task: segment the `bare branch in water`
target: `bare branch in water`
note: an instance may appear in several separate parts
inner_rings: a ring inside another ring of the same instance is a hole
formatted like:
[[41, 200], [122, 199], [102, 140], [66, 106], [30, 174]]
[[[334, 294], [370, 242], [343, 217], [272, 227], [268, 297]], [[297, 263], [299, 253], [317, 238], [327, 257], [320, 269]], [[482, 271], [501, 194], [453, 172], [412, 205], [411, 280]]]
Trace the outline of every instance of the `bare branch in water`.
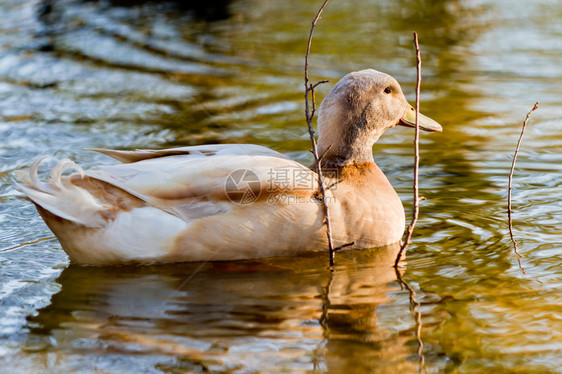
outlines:
[[398, 282], [400, 283], [401, 289], [407, 289], [409, 293], [410, 310], [414, 312], [416, 324], [416, 330], [415, 334], [418, 345], [417, 353], [419, 360], [418, 373], [425, 373], [425, 357], [423, 352], [424, 344], [422, 338], [422, 321], [420, 307], [420, 302], [416, 300], [416, 293], [414, 289], [404, 280], [398, 268], [395, 267], [395, 271]]
[[27, 246], [39, 243], [45, 241], [47, 241], [56, 239], [56, 237], [44, 237], [46, 238], [41, 238], [30, 242], [26, 242], [15, 245], [10, 247], [0, 248], [0, 253], [8, 252]]
[[538, 107], [539, 102], [536, 102], [534, 106], [527, 115], [523, 123], [521, 133], [518, 141], [516, 147], [512, 162], [509, 176], [508, 187], [508, 196], [507, 200], [508, 216], [508, 220], [510, 237], [513, 243], [514, 247], [514, 251], [518, 257], [519, 265], [524, 274], [525, 272], [521, 263], [521, 256], [518, 251], [518, 246], [516, 241], [514, 238], [512, 223], [512, 199], [511, 195], [512, 187], [512, 181], [517, 157], [527, 124], [531, 115]]
[[[321, 159], [323, 158], [324, 154], [320, 158], [319, 156], [312, 123], [316, 110], [315, 97], [315, 88], [320, 84], [327, 82], [328, 81], [322, 81], [312, 84], [309, 82], [308, 71], [308, 59], [310, 52], [313, 32], [322, 12], [327, 4], [329, 0], [325, 0], [318, 12], [312, 23], [308, 40], [307, 49], [305, 56], [304, 76], [305, 84], [305, 114], [312, 146], [312, 151], [318, 177], [319, 191], [324, 213], [325, 219], [327, 236], [330, 256], [330, 266], [334, 266], [335, 251], [333, 243], [331, 225], [329, 211], [325, 196], [326, 192], [321, 167]], [[311, 101], [311, 105], [309, 102], [309, 97]]]
[[419, 162], [420, 158], [419, 153], [419, 125], [418, 121], [421, 78], [421, 57], [417, 33], [414, 31], [414, 43], [416, 52], [417, 64], [416, 100], [415, 131], [414, 147], [415, 149], [414, 178], [414, 190], [413, 213], [412, 221], [408, 227], [405, 239], [401, 246], [400, 250], [395, 261], [395, 267], [398, 266], [404, 252], [409, 244], [419, 215], [419, 187], [418, 183], [419, 167]]
[[337, 247], [333, 249], [335, 250], [333, 251], [337, 251], [347, 247], [353, 246], [355, 243], [356, 242], [351, 242]]

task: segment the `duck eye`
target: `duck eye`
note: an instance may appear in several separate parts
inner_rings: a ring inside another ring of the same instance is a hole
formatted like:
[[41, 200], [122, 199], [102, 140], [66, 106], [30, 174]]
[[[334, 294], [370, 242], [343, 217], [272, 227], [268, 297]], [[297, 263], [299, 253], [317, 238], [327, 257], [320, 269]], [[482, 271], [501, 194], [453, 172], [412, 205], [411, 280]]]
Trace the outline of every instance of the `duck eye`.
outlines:
[[389, 94], [393, 91], [391, 89], [390, 87], [386, 87], [384, 90], [384, 93]]

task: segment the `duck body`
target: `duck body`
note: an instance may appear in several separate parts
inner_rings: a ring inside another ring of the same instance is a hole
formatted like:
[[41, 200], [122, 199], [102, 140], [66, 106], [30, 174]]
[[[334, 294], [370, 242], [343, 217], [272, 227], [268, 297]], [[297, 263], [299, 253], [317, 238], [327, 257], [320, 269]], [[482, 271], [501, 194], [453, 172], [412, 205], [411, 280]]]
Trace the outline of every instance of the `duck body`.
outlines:
[[[124, 151], [98, 150], [122, 163], [84, 171], [71, 160], [62, 160], [53, 168], [48, 182], [41, 182], [36, 174], [41, 160], [34, 161], [28, 174], [22, 176], [19, 188], [37, 207], [39, 212], [73, 262], [96, 265], [107, 265], [127, 263], [157, 263], [191, 261], [221, 261], [295, 255], [326, 250], [327, 242], [322, 204], [318, 196], [317, 172], [288, 158], [282, 154], [261, 146], [241, 144], [225, 144], [157, 150]], [[400, 199], [383, 173], [374, 162], [370, 149], [380, 134], [401, 121], [409, 109], [401, 91], [398, 96], [398, 108], [386, 119], [372, 129], [364, 110], [345, 113], [349, 98], [333, 90], [347, 88], [349, 92], [358, 92], [356, 87], [343, 87], [351, 73], [339, 82], [320, 107], [319, 128], [319, 149], [327, 150], [323, 163], [327, 200], [335, 246], [354, 243], [351, 248], [370, 248], [391, 244], [400, 240], [405, 226], [404, 210]], [[381, 92], [389, 84], [397, 85], [391, 76], [371, 70], [354, 73]], [[350, 144], [326, 145], [326, 139], [332, 144], [337, 140], [331, 133], [335, 126], [348, 126], [354, 134], [342, 138]], [[74, 169], [78, 173], [62, 177], [67, 169]], [[365, 107], [359, 98], [353, 102], [360, 109]]]

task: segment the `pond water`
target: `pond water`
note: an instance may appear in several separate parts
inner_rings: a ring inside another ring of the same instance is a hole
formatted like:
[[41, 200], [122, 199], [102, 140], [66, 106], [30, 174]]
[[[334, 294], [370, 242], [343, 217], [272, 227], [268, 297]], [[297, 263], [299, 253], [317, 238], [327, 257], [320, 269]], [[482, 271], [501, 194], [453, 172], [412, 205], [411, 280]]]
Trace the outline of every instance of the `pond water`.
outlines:
[[[398, 273], [388, 264], [392, 248], [338, 253], [335, 271], [329, 272], [326, 255], [228, 263], [204, 263], [146, 267], [95, 268], [72, 265], [31, 204], [16, 197], [15, 175], [40, 155], [71, 158], [88, 167], [113, 161], [82, 148], [159, 148], [210, 143], [253, 143], [268, 146], [302, 162], [310, 162], [309, 142], [303, 115], [303, 58], [309, 26], [321, 2], [315, 1], [214, 0], [198, 6], [136, 1], [5, 0], [0, 3], [0, 366], [10, 372], [174, 373], [183, 372], [331, 372], [335, 373], [456, 372], [562, 372], [562, 236], [560, 191], [562, 187], [562, 4], [561, 0], [513, 1], [504, 0], [336, 1], [329, 4], [315, 32], [311, 58], [311, 79], [331, 81], [317, 89], [320, 99], [346, 72], [370, 67], [395, 75], [413, 104], [416, 73], [411, 31], [419, 32], [423, 63], [421, 110], [444, 125], [444, 133], [421, 136], [421, 216], [407, 254], [407, 265]], [[398, 191], [410, 215], [413, 155], [413, 130], [398, 127], [387, 132], [374, 147], [375, 159]], [[514, 231], [522, 258], [515, 255], [507, 230], [506, 204], [508, 173], [523, 119], [537, 100], [541, 104], [530, 120], [514, 174]]]

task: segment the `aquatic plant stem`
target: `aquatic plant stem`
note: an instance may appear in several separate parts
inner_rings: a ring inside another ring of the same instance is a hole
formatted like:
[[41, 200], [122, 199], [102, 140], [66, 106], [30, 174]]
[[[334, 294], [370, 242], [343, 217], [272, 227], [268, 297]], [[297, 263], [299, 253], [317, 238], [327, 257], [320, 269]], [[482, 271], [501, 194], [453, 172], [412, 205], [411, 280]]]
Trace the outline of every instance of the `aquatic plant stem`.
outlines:
[[[519, 258], [519, 262], [521, 257], [518, 251], [518, 246], [516, 241], [514, 238], [512, 223], [512, 198], [511, 194], [512, 188], [512, 182], [516, 161], [524, 133], [530, 117], [533, 112], [538, 108], [538, 102], [536, 102], [532, 109], [528, 113], [523, 123], [521, 133], [516, 146], [509, 175], [508, 184], [508, 195], [507, 200], [508, 218], [508, 222], [510, 237], [513, 243], [514, 247], [514, 251]], [[522, 267], [520, 262], [521, 269], [525, 272]]]
[[395, 261], [395, 267], [398, 266], [403, 254], [410, 242], [419, 214], [419, 181], [418, 183], [419, 175], [419, 162], [420, 158], [419, 151], [419, 125], [418, 121], [421, 80], [421, 56], [418, 38], [418, 34], [414, 31], [414, 44], [416, 53], [417, 65], [416, 94], [416, 99], [415, 130], [414, 147], [415, 151], [414, 166], [414, 179], [413, 192], [414, 196], [413, 205], [413, 215], [412, 220], [407, 230], [406, 236]]
[[[332, 232], [328, 205], [326, 199], [326, 189], [324, 185], [324, 181], [321, 168], [321, 158], [318, 154], [318, 150], [312, 123], [316, 111], [315, 96], [315, 88], [320, 84], [328, 81], [322, 81], [312, 84], [309, 82], [308, 73], [308, 59], [310, 52], [313, 32], [322, 12], [329, 1], [325, 0], [312, 22], [308, 40], [305, 58], [304, 72], [305, 94], [305, 115], [312, 146], [312, 152], [318, 177], [318, 190], [322, 204], [325, 220], [330, 259], [330, 266], [333, 267], [335, 262], [335, 250], [333, 244]], [[310, 97], [311, 104], [308, 102]]]

